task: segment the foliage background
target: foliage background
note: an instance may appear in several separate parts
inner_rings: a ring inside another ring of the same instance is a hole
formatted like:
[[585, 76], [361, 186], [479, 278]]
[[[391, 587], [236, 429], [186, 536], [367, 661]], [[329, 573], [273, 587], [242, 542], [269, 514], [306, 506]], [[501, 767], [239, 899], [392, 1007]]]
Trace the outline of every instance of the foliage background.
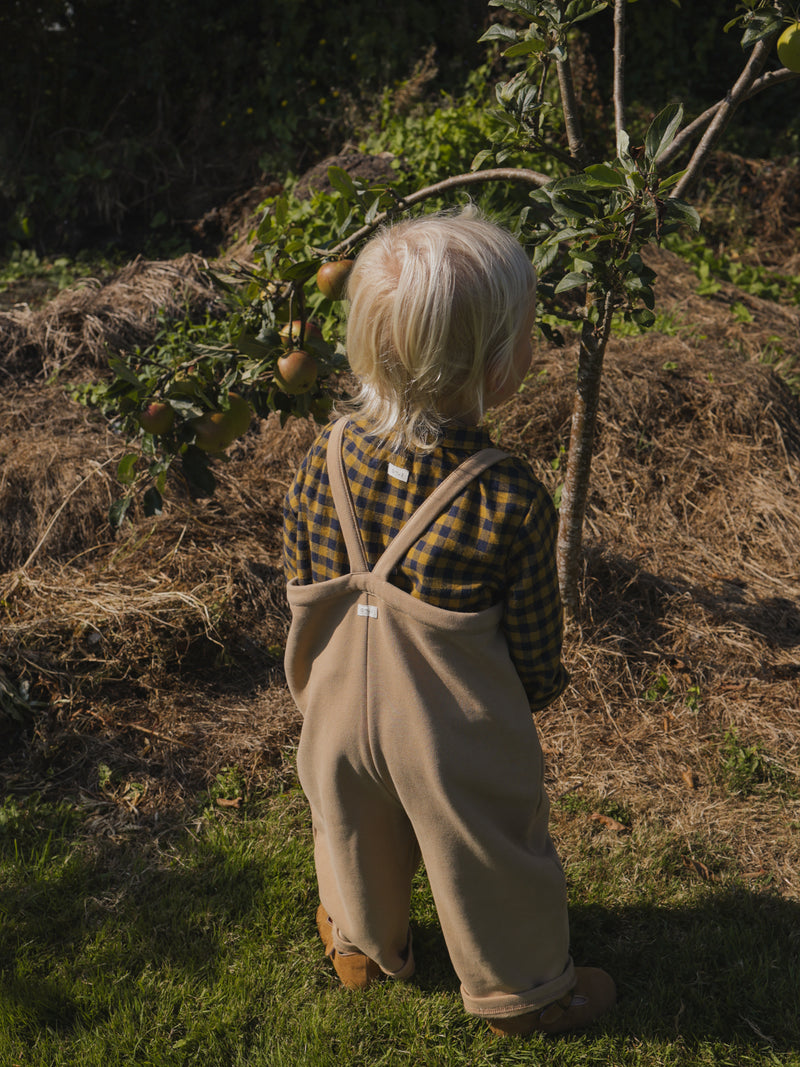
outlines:
[[[433, 45], [437, 73], [427, 89], [432, 98], [459, 90], [486, 53], [477, 40], [489, 19], [501, 17], [481, 0], [410, 0], [387, 6], [356, 0], [332, 4], [317, 0], [240, 0], [224, 6], [209, 0], [7, 0], [0, 11], [0, 248], [15, 240], [42, 250], [74, 252], [87, 245], [119, 244], [139, 252], [144, 238], [166, 236], [261, 178], [301, 170], [340, 146], [380, 110], [380, 91], [405, 79]], [[631, 101], [651, 112], [673, 94], [699, 110], [720, 96], [743, 61], [736, 33], [720, 40], [720, 28], [733, 12], [733, 0], [715, 0], [678, 7], [670, 0], [652, 0], [629, 5], [630, 38], [637, 42], [628, 59]], [[799, 125], [789, 93], [771, 93], [748, 104], [737, 124], [740, 148], [762, 156], [797, 150]], [[600, 91], [611, 60], [611, 19], [590, 20], [583, 88], [593, 98], [602, 124], [611, 104]]]

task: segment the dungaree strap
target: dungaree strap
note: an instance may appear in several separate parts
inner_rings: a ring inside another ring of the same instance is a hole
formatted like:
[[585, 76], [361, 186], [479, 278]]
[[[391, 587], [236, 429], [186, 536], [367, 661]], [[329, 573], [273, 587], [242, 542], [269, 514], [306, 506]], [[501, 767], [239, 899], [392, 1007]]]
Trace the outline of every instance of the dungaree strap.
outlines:
[[[489, 447], [470, 456], [444, 479], [408, 520], [389, 545], [375, 566], [373, 572], [376, 576], [387, 578], [406, 553], [443, 511], [473, 479], [494, 464], [507, 457], [508, 453]], [[350, 488], [345, 473], [341, 442], [346, 419], [341, 419], [334, 425], [329, 438], [327, 454], [328, 473], [335, 506], [345, 541], [352, 573], [366, 572], [369, 568], [358, 526]]]
[[373, 569], [374, 574], [388, 579], [392, 571], [401, 561], [408, 551], [467, 485], [486, 469], [507, 456], [506, 452], [493, 448], [487, 448], [470, 456], [444, 479], [417, 509], [393, 539]]
[[369, 571], [369, 567], [358, 526], [351, 493], [345, 472], [342, 450], [342, 438], [347, 419], [341, 418], [334, 424], [329, 437], [326, 456], [328, 473], [335, 508], [347, 549], [351, 573], [361, 573]]

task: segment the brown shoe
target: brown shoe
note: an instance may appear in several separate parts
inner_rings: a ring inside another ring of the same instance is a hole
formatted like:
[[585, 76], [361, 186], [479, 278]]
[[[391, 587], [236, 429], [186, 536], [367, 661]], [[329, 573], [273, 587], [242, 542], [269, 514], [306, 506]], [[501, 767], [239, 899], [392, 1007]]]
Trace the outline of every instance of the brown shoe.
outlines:
[[325, 953], [331, 960], [335, 970], [343, 986], [349, 989], [365, 989], [385, 976], [378, 964], [362, 953], [341, 953], [336, 950], [333, 943], [333, 924], [324, 907], [320, 904], [316, 914], [316, 923], [319, 934], [325, 948]]
[[558, 1034], [587, 1027], [606, 1011], [612, 1007], [616, 1000], [616, 988], [613, 979], [603, 970], [596, 968], [576, 968], [576, 984], [570, 992], [544, 1008], [511, 1017], [492, 1019], [489, 1025], [492, 1032], [503, 1036], [528, 1035], [533, 1033]]

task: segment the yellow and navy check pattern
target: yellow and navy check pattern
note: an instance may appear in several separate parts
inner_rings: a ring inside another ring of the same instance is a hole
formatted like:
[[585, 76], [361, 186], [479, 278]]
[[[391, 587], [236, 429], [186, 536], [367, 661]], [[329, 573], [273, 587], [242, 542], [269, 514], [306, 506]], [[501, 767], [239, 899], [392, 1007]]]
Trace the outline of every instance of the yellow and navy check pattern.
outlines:
[[[392, 577], [393, 583], [413, 596], [447, 610], [474, 612], [504, 602], [503, 627], [512, 657], [534, 711], [544, 707], [563, 691], [569, 678], [561, 663], [562, 613], [555, 559], [557, 516], [551, 497], [523, 460], [510, 457], [495, 464], [468, 485], [409, 552]], [[352, 420], [345, 429], [343, 440], [344, 463], [368, 563], [372, 568], [397, 532], [442, 480], [471, 454], [493, 444], [482, 428], [451, 427], [432, 453], [392, 453]], [[330, 425], [322, 431], [305, 458], [286, 497], [284, 512], [284, 566], [286, 578], [306, 584], [332, 579], [349, 572], [347, 552], [333, 504], [325, 461]], [[408, 471], [407, 482], [390, 474], [389, 463]]]

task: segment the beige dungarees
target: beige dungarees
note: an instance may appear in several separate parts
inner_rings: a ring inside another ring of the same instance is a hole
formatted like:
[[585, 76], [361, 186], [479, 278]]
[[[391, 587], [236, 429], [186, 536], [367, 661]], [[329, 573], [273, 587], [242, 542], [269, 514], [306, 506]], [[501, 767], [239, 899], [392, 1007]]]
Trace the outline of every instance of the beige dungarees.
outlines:
[[390, 584], [393, 567], [470, 481], [505, 454], [490, 448], [472, 456], [443, 481], [400, 531], [371, 572], [368, 567], [341, 456], [342, 419], [330, 435], [327, 457], [334, 503], [347, 547], [351, 573], [320, 583], [287, 586], [292, 618], [285, 659], [289, 688], [304, 718], [298, 755], [299, 778], [311, 806], [320, 899], [333, 920], [337, 950], [365, 952], [388, 974], [403, 978], [414, 966], [406, 956], [411, 885], [421, 852], [451, 960], [460, 980], [465, 1009], [479, 1016], [514, 1015], [550, 1003], [573, 987], [575, 975], [569, 953], [565, 879], [548, 832], [549, 804], [543, 788], [542, 755], [526, 695], [512, 662], [501, 627], [503, 604], [478, 612], [452, 612], [429, 604]]

